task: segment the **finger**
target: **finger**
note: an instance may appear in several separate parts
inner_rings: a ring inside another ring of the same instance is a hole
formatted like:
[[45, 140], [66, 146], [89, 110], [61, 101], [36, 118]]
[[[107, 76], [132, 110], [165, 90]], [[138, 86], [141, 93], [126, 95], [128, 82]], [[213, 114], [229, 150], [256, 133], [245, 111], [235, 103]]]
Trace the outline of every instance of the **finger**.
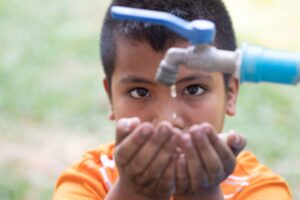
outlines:
[[140, 173], [144, 173], [141, 177], [141, 184], [145, 184], [152, 183], [158, 180], [166, 167], [171, 157], [176, 150], [179, 142], [180, 133], [174, 129], [172, 129], [171, 125], [166, 123], [161, 123], [159, 130], [155, 132], [150, 140], [144, 146], [132, 162], [133, 166], [139, 167]]
[[208, 134], [207, 135], [211, 143], [218, 155], [220, 159], [225, 173], [223, 177], [224, 178], [231, 174], [233, 171], [235, 167], [236, 163], [236, 158], [233, 152], [227, 143], [227, 140], [223, 141], [216, 132], [215, 130], [208, 132]]
[[123, 166], [127, 165], [139, 150], [146, 142], [149, 139], [153, 132], [153, 126], [149, 123], [143, 123], [139, 126], [130, 134], [118, 145], [116, 146], [115, 153], [115, 157], [116, 161], [119, 165]]
[[229, 132], [227, 142], [230, 147], [235, 155], [236, 156], [244, 149], [247, 143], [246, 139], [243, 135], [239, 134], [235, 131], [230, 131], [230, 134]]
[[177, 159], [176, 170], [176, 193], [178, 194], [182, 194], [186, 193], [189, 187], [189, 181], [187, 169], [187, 162], [186, 157], [184, 154], [180, 154], [178, 160]]
[[227, 144], [232, 151], [235, 156], [236, 156], [245, 148], [247, 141], [246, 143], [246, 138], [242, 135], [233, 130], [228, 133], [222, 133], [218, 134], [219, 138], [226, 144]]
[[175, 184], [176, 168], [177, 156], [173, 154], [169, 162], [165, 168], [162, 174], [156, 187], [157, 187], [157, 189], [161, 194], [165, 194], [165, 196], [169, 196], [173, 194], [175, 191]]
[[190, 130], [190, 134], [192, 135], [197, 151], [200, 156], [207, 175], [209, 180], [210, 185], [214, 185], [219, 182], [223, 178], [224, 174], [223, 166], [216, 151], [210, 142], [209, 139], [207, 135], [211, 133], [211, 134], [215, 134], [217, 133], [213, 133], [213, 128], [212, 130], [211, 125], [205, 123], [205, 124], [193, 126]]
[[202, 186], [202, 185], [206, 185], [208, 184], [207, 180], [208, 176], [207, 178], [204, 168], [202, 164], [201, 159], [198, 155], [197, 151], [192, 141], [191, 135], [189, 134], [183, 134], [181, 138], [181, 147], [183, 151], [186, 156], [187, 162], [187, 168], [189, 179], [189, 183], [191, 192], [196, 192], [198, 188]]
[[135, 117], [131, 118], [123, 118], [119, 120], [118, 121], [116, 127], [116, 145], [117, 145], [131, 132], [141, 123], [139, 118]]

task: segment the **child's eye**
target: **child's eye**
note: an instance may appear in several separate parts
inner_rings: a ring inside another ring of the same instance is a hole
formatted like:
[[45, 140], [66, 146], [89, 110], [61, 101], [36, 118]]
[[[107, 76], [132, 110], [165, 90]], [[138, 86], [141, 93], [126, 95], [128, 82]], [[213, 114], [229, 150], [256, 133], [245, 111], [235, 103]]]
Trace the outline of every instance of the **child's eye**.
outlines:
[[203, 94], [205, 91], [206, 90], [202, 87], [198, 85], [192, 85], [187, 87], [186, 87], [183, 92], [183, 95], [193, 96], [197, 96]]
[[150, 94], [148, 90], [144, 88], [135, 88], [131, 90], [130, 89], [129, 94], [130, 96], [137, 99], [140, 98], [146, 97], [150, 96]]

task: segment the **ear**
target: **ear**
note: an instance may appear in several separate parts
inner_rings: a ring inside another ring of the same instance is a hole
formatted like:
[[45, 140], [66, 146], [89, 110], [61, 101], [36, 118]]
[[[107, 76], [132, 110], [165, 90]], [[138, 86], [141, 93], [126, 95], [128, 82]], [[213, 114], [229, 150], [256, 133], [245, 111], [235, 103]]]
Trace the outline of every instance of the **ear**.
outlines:
[[109, 99], [109, 111], [108, 116], [110, 120], [115, 120], [115, 117], [112, 104], [111, 91], [111, 89], [107, 79], [105, 77], [103, 80], [103, 85], [107, 95]]
[[231, 77], [228, 84], [227, 98], [226, 103], [226, 114], [229, 116], [234, 116], [236, 113], [236, 108], [237, 98], [239, 87], [239, 80], [237, 78], [233, 77]]

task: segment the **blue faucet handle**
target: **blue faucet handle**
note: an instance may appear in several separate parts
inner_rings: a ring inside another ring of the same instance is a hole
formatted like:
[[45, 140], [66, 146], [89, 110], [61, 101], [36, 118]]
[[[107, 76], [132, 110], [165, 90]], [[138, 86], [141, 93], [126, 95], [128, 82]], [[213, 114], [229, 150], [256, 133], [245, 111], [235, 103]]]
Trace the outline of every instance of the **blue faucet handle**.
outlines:
[[181, 36], [185, 38], [190, 41], [193, 45], [208, 44], [213, 42], [215, 37], [215, 25], [211, 21], [205, 20], [194, 20], [189, 22], [178, 17], [172, 14], [166, 12], [146, 10], [144, 9], [131, 8], [119, 6], [112, 6], [111, 10], [112, 18], [120, 20], [133, 20], [143, 22], [147, 22], [155, 24], [162, 25], [172, 30]]

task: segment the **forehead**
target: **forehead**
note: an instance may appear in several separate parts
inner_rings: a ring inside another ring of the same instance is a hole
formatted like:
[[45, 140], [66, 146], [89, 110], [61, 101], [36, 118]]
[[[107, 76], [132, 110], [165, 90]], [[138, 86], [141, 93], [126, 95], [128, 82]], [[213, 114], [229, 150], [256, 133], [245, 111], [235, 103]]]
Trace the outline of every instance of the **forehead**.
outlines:
[[172, 47], [179, 47], [183, 48], [189, 46], [190, 44], [188, 41], [180, 39], [172, 41], [167, 42], [167, 44], [165, 48], [161, 50], [155, 50], [151, 47], [150, 43], [146, 40], [140, 39], [134, 39], [128, 38], [124, 36], [118, 36], [116, 40], [116, 61], [130, 55], [134, 58], [138, 55], [144, 54], [143, 55], [143, 57], [148, 58], [158, 57], [159, 55], [163, 58], [164, 55], [167, 50]]
[[150, 44], [145, 41], [139, 41], [123, 38], [125, 37], [119, 37], [116, 44], [116, 57], [115, 59], [116, 67], [122, 66], [127, 64], [128, 63], [137, 62], [141, 62], [147, 60], [160, 61], [163, 57], [165, 53], [165, 51], [161, 52], [157, 52], [152, 49], [150, 45]]
[[[124, 38], [119, 38], [117, 43], [116, 54], [115, 67], [113, 75], [113, 78], [122, 79], [132, 75], [138, 76], [142, 78], [146, 78], [153, 81], [155, 77], [160, 61], [163, 59], [168, 48], [166, 50], [159, 52], [155, 51], [146, 41], [137, 41]], [[190, 69], [186, 67], [179, 67], [178, 79], [187, 77], [195, 74], [195, 70]], [[221, 73], [209, 73], [196, 71], [198, 75], [201, 74], [204, 76], [210, 76], [214, 79], [223, 79]], [[174, 42], [172, 47], [184, 48], [190, 45], [188, 41], [179, 40]]]
[[163, 59], [166, 52], [170, 47], [177, 47], [184, 48], [191, 44], [187, 41], [181, 40], [177, 40], [171, 43], [165, 49], [161, 51], [157, 51], [152, 48], [149, 42], [145, 40], [139, 40], [129, 39], [125, 37], [121, 36], [116, 40], [115, 65], [115, 70], [122, 67], [127, 66], [131, 66], [130, 70], [138, 66], [142, 67], [143, 66], [148, 68], [154, 65], [157, 68], [161, 60]]

